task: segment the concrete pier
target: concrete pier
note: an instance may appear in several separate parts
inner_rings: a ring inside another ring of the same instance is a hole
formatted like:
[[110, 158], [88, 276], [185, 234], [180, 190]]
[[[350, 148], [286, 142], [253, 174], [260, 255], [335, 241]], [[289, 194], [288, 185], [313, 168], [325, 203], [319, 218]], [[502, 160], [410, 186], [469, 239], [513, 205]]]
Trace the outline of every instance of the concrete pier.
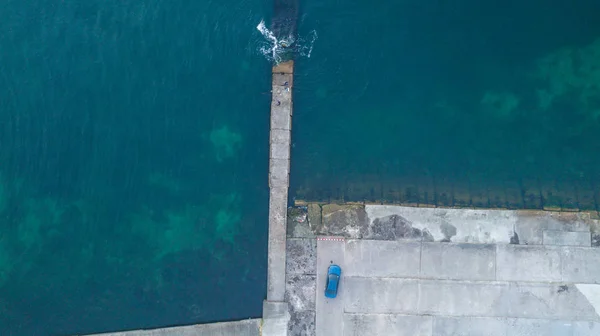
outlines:
[[267, 301], [283, 301], [285, 290], [285, 255], [286, 231], [290, 162], [291, 126], [292, 108], [293, 60], [273, 67], [270, 138], [269, 189], [270, 187], [269, 218], [268, 273], [268, 282]]
[[267, 298], [263, 307], [263, 335], [286, 335], [289, 316], [287, 305], [284, 300], [286, 285], [286, 231], [290, 162], [291, 133], [293, 73], [294, 64], [292, 60], [274, 66], [272, 72], [272, 94], [270, 124], [269, 186], [270, 190], [269, 209], [268, 275], [267, 286]]

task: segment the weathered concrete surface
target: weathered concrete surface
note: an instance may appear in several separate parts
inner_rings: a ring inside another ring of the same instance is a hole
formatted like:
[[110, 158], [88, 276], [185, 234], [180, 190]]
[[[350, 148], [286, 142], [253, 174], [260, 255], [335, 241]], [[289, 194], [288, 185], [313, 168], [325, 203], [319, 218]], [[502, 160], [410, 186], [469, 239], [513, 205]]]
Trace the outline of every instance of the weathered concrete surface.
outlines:
[[269, 211], [269, 230], [268, 253], [267, 300], [273, 301], [283, 301], [285, 292], [286, 246], [286, 227], [287, 195], [287, 188], [279, 187], [275, 188], [273, 186], [270, 190]]
[[373, 226], [379, 221], [388, 221], [393, 218], [398, 222], [402, 222], [404, 226], [422, 232], [426, 232], [431, 241], [447, 241], [467, 243], [509, 243], [514, 234], [514, 225], [516, 221], [515, 211], [501, 210], [444, 209], [440, 208], [416, 208], [389, 206], [366, 205], [365, 209], [369, 219], [369, 225]]
[[290, 316], [287, 303], [283, 302], [263, 301], [263, 315], [261, 331], [261, 336], [287, 336], [288, 324], [290, 320]]
[[261, 319], [249, 319], [240, 321], [215, 323], [179, 327], [145, 330], [141, 330], [122, 332], [96, 334], [94, 335], [111, 336], [227, 336], [231, 335], [248, 336], [260, 336]]
[[293, 61], [277, 65], [273, 68], [272, 85], [271, 119], [270, 142], [269, 174], [268, 181], [270, 190], [269, 211], [268, 273], [267, 284], [267, 300], [273, 302], [282, 302], [285, 296], [286, 284], [286, 246], [287, 212], [289, 181], [291, 135], [292, 96], [293, 74]]
[[308, 212], [308, 219], [309, 225], [311, 229], [313, 232], [317, 232], [318, 230], [317, 228], [321, 227], [322, 223], [322, 208], [320, 205], [316, 204], [310, 204], [307, 206]]
[[288, 335], [301, 336], [312, 336], [316, 335], [315, 322], [316, 317], [315, 311], [299, 311], [295, 312], [292, 312], [292, 318], [290, 321], [288, 328]]
[[270, 134], [270, 158], [275, 159], [285, 160], [290, 161], [290, 148], [289, 148], [291, 141], [290, 136], [290, 132], [285, 130], [279, 129], [273, 129]]
[[591, 221], [590, 225], [590, 229], [592, 237], [592, 246], [596, 247], [600, 247], [600, 220], [598, 219], [600, 216], [599, 212], [594, 212]]
[[316, 244], [316, 239], [296, 238], [291, 238], [287, 240], [287, 267], [286, 272], [288, 276], [293, 275], [312, 275], [316, 274], [317, 251]]
[[[597, 220], [591, 218], [590, 213], [576, 212], [559, 212], [520, 210], [449, 209], [441, 208], [421, 208], [385, 205], [344, 205], [330, 204], [320, 205], [312, 203], [308, 205], [310, 229], [317, 235], [333, 235], [359, 239], [390, 240], [409, 239], [417, 241], [427, 241], [493, 244], [559, 245], [590, 246], [595, 242], [600, 246], [600, 225]], [[590, 243], [586, 242], [590, 233]], [[597, 231], [591, 233], [592, 227]]]
[[363, 238], [364, 223], [366, 222], [366, 214], [364, 210], [364, 206], [358, 205], [354, 205], [342, 206], [334, 204], [323, 205], [321, 210], [322, 218], [320, 225], [315, 227], [317, 234], [339, 236], [354, 238]]
[[293, 312], [306, 311], [315, 311], [316, 307], [316, 275], [292, 275], [287, 278], [287, 287], [285, 299], [290, 308]]
[[[272, 81], [272, 87], [288, 87], [293, 88], [293, 82], [294, 80], [293, 73], [280, 72], [278, 73], [274, 68], [273, 72]], [[279, 65], [276, 67], [285, 67], [285, 65]]]
[[[289, 166], [290, 162], [289, 159], [283, 159], [271, 158], [270, 163], [269, 172], [270, 170], [269, 181], [269, 185], [273, 188], [284, 188], [289, 185]], [[286, 207], [287, 205], [287, 197], [286, 199]]]
[[316, 266], [317, 262], [316, 245], [316, 239], [304, 238], [289, 238], [287, 241], [287, 255], [286, 284], [285, 301], [289, 304], [290, 312], [290, 320], [288, 324], [288, 334], [291, 335], [315, 336], [316, 284]]
[[306, 208], [306, 218], [300, 217], [304, 219], [303, 221], [298, 221], [298, 216], [289, 215], [291, 214], [289, 213], [294, 211], [299, 208], [288, 208], [287, 231], [287, 238], [317, 238], [314, 232], [310, 226], [310, 210]]
[[[321, 206], [308, 204], [309, 229], [317, 235], [316, 259], [315, 312], [306, 310], [289, 329], [291, 335], [375, 335], [382, 334], [456, 336], [483, 335], [522, 336], [549, 336], [600, 335], [600, 249], [593, 247], [593, 234], [600, 231], [593, 219], [583, 213], [558, 213], [499, 210], [440, 209], [418, 209], [395, 206], [329, 205]], [[326, 301], [323, 294], [327, 267], [332, 261], [341, 265], [343, 273], [338, 298]], [[310, 294], [289, 290], [290, 296], [301, 309], [310, 309]], [[312, 256], [312, 246], [299, 242], [295, 252]], [[313, 278], [304, 276], [289, 279], [306, 288]], [[300, 262], [289, 269], [294, 273], [308, 268]], [[328, 241], [323, 235], [333, 233], [346, 238]]]

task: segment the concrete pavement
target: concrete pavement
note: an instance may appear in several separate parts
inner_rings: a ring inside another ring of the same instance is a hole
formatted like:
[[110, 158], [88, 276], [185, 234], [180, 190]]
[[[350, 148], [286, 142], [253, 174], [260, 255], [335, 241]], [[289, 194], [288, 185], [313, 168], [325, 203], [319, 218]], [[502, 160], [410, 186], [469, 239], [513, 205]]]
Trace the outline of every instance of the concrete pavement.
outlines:
[[333, 237], [322, 237], [317, 239], [317, 258], [316, 279], [317, 283], [316, 298], [316, 331], [317, 335], [343, 336], [343, 331], [340, 327], [343, 323], [345, 295], [344, 287], [345, 283], [340, 283], [337, 297], [333, 299], [327, 298], [324, 295], [328, 269], [330, 265], [335, 264], [341, 267], [342, 271], [342, 277], [345, 269], [347, 269], [345, 261], [345, 243], [343, 238], [341, 239]]
[[[347, 207], [335, 205], [330, 209], [309, 207], [309, 223], [291, 223], [294, 227], [288, 227], [288, 235], [300, 234], [287, 240], [297, 247], [288, 250], [288, 283], [286, 293], [297, 292], [314, 293], [314, 299], [296, 295], [294, 300], [290, 300], [291, 316], [289, 335], [355, 335], [490, 336], [585, 336], [600, 335], [600, 249], [596, 248], [598, 221], [584, 213], [566, 213], [457, 209], [427, 209], [354, 205]], [[332, 261], [342, 266], [342, 276], [338, 298], [330, 300], [323, 296], [327, 267]], [[333, 233], [338, 240], [327, 240]], [[304, 282], [293, 280], [302, 275]]]

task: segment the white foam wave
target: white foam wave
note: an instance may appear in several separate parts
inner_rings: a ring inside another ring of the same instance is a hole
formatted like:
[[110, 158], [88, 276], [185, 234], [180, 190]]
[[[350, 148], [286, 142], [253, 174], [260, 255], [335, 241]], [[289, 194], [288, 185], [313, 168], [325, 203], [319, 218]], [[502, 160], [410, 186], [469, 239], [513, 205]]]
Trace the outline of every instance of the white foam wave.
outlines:
[[281, 61], [284, 53], [288, 53], [291, 47], [295, 55], [304, 56], [310, 58], [312, 53], [313, 47], [315, 42], [318, 37], [315, 30], [311, 31], [306, 38], [298, 38], [297, 41], [293, 35], [278, 39], [266, 26], [264, 20], [261, 20], [256, 29], [262, 34], [265, 39], [265, 41], [258, 46], [258, 51], [270, 61], [277, 63]]

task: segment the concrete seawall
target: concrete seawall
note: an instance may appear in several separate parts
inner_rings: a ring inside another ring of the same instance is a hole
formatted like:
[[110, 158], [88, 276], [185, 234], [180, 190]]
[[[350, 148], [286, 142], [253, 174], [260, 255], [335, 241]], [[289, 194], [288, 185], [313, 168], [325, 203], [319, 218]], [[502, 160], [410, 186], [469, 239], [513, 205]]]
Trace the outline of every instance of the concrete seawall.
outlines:
[[259, 336], [261, 331], [261, 319], [249, 319], [240, 321], [215, 323], [167, 328], [153, 329], [139, 330], [109, 333], [95, 334], [89, 336], [206, 336], [225, 335], [248, 336]]

